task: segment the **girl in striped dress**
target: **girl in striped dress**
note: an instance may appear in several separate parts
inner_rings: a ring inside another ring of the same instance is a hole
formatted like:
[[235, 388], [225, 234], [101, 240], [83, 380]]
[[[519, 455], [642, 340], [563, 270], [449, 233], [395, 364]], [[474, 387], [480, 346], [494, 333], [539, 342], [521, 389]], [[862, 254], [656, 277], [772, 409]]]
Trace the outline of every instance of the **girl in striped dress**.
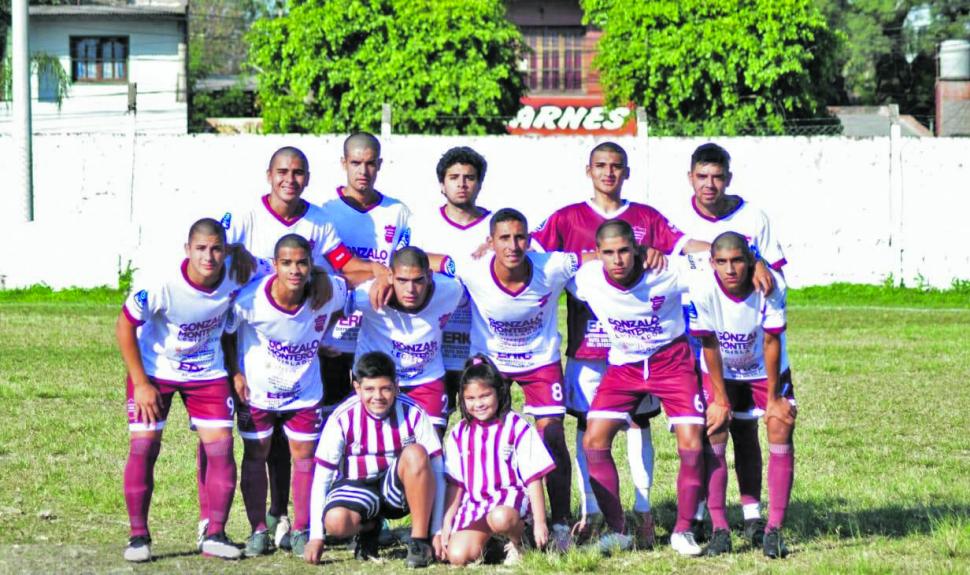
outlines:
[[505, 564], [516, 563], [521, 555], [523, 533], [530, 515], [536, 546], [542, 548], [548, 538], [542, 477], [554, 469], [554, 464], [537, 431], [519, 414], [512, 411], [509, 385], [495, 366], [484, 356], [476, 355], [468, 360], [461, 378], [458, 399], [462, 419], [447, 436], [445, 449], [446, 477], [448, 485], [441, 540], [451, 565], [465, 565], [481, 559], [487, 540], [493, 535], [507, 537]]

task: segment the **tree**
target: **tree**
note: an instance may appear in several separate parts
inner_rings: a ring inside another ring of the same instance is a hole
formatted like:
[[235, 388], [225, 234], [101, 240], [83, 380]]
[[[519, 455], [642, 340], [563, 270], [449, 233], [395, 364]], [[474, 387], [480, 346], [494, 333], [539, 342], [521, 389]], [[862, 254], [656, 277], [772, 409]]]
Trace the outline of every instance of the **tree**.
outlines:
[[660, 0], [645, 2], [637, 0], [582, 0], [587, 21], [604, 29], [593, 65], [600, 70], [600, 79], [609, 104], [638, 103], [646, 108], [655, 133], [692, 135], [702, 134], [784, 133], [786, 120], [825, 117], [824, 107], [835, 78], [832, 55], [838, 39], [830, 32], [826, 20], [810, 0]]
[[523, 46], [520, 32], [506, 20], [502, 0], [313, 0], [291, 4], [287, 16], [257, 21], [250, 34], [250, 64], [257, 73], [258, 91], [265, 131], [327, 133], [379, 129], [383, 103], [392, 105], [394, 130], [399, 133], [432, 132], [446, 134], [504, 133], [506, 119], [517, 111], [524, 84], [516, 65]]

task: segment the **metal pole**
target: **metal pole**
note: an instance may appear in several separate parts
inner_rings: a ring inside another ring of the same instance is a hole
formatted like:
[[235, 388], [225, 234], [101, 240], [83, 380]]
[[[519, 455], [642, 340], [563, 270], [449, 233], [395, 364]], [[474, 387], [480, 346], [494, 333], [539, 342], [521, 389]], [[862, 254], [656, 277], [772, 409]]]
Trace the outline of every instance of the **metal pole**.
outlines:
[[17, 156], [16, 177], [16, 185], [23, 198], [22, 216], [24, 221], [30, 222], [34, 220], [33, 205], [32, 172], [31, 114], [29, 37], [28, 30], [28, 0], [12, 0], [12, 72], [13, 138]]

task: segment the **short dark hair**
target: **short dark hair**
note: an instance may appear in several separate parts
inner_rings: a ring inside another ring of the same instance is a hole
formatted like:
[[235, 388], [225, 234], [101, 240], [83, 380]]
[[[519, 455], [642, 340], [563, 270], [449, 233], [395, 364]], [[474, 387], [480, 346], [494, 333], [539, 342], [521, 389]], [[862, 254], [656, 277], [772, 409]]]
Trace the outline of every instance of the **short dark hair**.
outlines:
[[381, 146], [377, 137], [370, 133], [361, 131], [352, 134], [345, 139], [343, 145], [343, 154], [345, 158], [353, 147], [360, 147], [374, 150], [377, 156], [380, 157], [381, 151]]
[[453, 165], [457, 164], [472, 165], [476, 170], [479, 182], [484, 180], [487, 168], [487, 163], [484, 157], [473, 149], [466, 146], [449, 148], [440, 158], [436, 168], [436, 171], [439, 183], [443, 183], [446, 171]]
[[489, 224], [489, 228], [490, 234], [494, 234], [496, 226], [500, 223], [508, 221], [517, 221], [522, 223], [524, 227], [528, 230], [528, 225], [526, 217], [519, 211], [513, 208], [503, 208], [496, 211], [491, 218]]
[[748, 262], [753, 265], [756, 259], [745, 236], [733, 231], [727, 231], [720, 234], [712, 241], [710, 250], [712, 258], [717, 251], [724, 249], [736, 249], [740, 250]]
[[430, 264], [428, 256], [422, 249], [415, 246], [407, 246], [394, 252], [391, 257], [390, 266], [394, 270], [398, 265], [403, 266], [416, 267], [422, 270], [430, 270]]
[[636, 238], [632, 227], [628, 222], [618, 219], [611, 219], [600, 224], [596, 231], [595, 240], [598, 247], [603, 239], [614, 237], [619, 237], [627, 239], [632, 246], [637, 246]]
[[301, 235], [291, 233], [283, 236], [277, 241], [274, 247], [274, 258], [276, 258], [282, 248], [301, 248], [305, 250], [309, 258], [312, 260], [312, 250], [309, 241]]
[[396, 382], [396, 367], [392, 358], [383, 352], [377, 351], [371, 351], [360, 356], [357, 360], [354, 366], [352, 375], [354, 380], [358, 383], [365, 379], [371, 379], [385, 377], [390, 379]]
[[463, 397], [463, 391], [470, 383], [478, 383], [486, 385], [494, 389], [498, 400], [497, 417], [502, 417], [511, 410], [511, 396], [509, 383], [489, 358], [482, 354], [477, 354], [466, 361], [460, 380], [457, 402], [461, 416], [465, 420], [471, 422], [473, 418], [467, 410]]
[[626, 168], [628, 165], [628, 158], [627, 153], [623, 147], [616, 143], [611, 141], [606, 141], [595, 146], [590, 153], [588, 163], [592, 165], [592, 158], [595, 153], [603, 151], [608, 152], [616, 153], [622, 156], [623, 160], [623, 164]]
[[692, 170], [699, 164], [713, 164], [720, 165], [726, 172], [730, 170], [731, 156], [724, 148], [714, 143], [710, 142], [702, 145], [695, 149], [691, 157], [691, 162], [690, 169]]
[[189, 230], [188, 239], [190, 242], [195, 235], [218, 236], [224, 245], [227, 241], [226, 234], [226, 230], [220, 222], [212, 218], [202, 218], [193, 223]]
[[310, 171], [309, 163], [307, 158], [303, 151], [298, 148], [291, 146], [285, 146], [276, 150], [272, 155], [269, 162], [268, 170], [272, 170], [275, 160], [279, 157], [289, 157], [294, 156], [300, 158], [303, 164], [303, 167], [306, 172]]

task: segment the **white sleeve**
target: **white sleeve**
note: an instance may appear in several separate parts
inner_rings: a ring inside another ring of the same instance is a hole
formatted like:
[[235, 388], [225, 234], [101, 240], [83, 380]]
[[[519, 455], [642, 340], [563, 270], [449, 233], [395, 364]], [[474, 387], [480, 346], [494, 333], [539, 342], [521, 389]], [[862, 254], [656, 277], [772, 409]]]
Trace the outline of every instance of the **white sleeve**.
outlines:
[[533, 481], [551, 472], [555, 467], [553, 460], [537, 431], [530, 425], [526, 423], [523, 429], [516, 438], [513, 448], [518, 468], [518, 472], [523, 485], [527, 485]]
[[699, 281], [693, 284], [689, 293], [690, 297], [688, 308], [690, 333], [696, 337], [701, 337], [714, 334], [716, 330], [715, 321], [713, 316], [712, 303], [709, 290], [705, 289]]
[[324, 513], [327, 496], [336, 476], [336, 470], [317, 463], [315, 467], [314, 476], [311, 489], [310, 514], [310, 532], [309, 539], [323, 540], [325, 534], [324, 529]]
[[555, 270], [562, 279], [563, 286], [569, 279], [574, 277], [578, 271], [581, 263], [577, 255], [569, 252], [553, 252], [550, 257], [550, 263], [554, 262]]
[[134, 325], [139, 326], [147, 322], [155, 313], [163, 308], [165, 297], [163, 293], [164, 288], [160, 286], [150, 290], [141, 286], [135, 286], [123, 304], [123, 312], [129, 321]]
[[222, 217], [220, 221], [226, 232], [226, 244], [240, 243], [245, 244], [249, 234], [248, 226], [249, 214], [244, 212], [235, 214], [231, 211], [227, 211]]
[[762, 211], [762, 224], [760, 232], [757, 238], [755, 238], [755, 247], [759, 255], [764, 259], [768, 266], [774, 269], [780, 269], [786, 262], [784, 255], [779, 242], [773, 235], [768, 217]]
[[411, 230], [410, 225], [411, 213], [407, 206], [402, 203], [398, 221], [397, 240], [395, 244], [395, 251], [410, 245], [411, 239]]
[[765, 298], [764, 305], [762, 312], [762, 328], [767, 332], [777, 334], [783, 332], [786, 327], [786, 285], [780, 273], [772, 272], [773, 278], [775, 282], [775, 288], [770, 295]]
[[360, 285], [352, 291], [347, 306], [345, 315], [351, 315], [355, 310], [364, 313], [371, 311], [370, 300], [370, 290], [373, 284], [374, 280], [370, 280]]
[[333, 469], [334, 471], [338, 470], [344, 456], [345, 442], [344, 434], [338, 417], [331, 416], [327, 420], [316, 448], [315, 457], [317, 464]]
[[415, 421], [415, 439], [417, 443], [424, 447], [430, 457], [433, 458], [441, 455], [442, 451], [441, 443], [437, 433], [434, 429], [429, 417], [422, 409]]
[[454, 483], [464, 485], [463, 463], [461, 457], [459, 446], [453, 432], [448, 434], [445, 445], [445, 469], [448, 476]]

